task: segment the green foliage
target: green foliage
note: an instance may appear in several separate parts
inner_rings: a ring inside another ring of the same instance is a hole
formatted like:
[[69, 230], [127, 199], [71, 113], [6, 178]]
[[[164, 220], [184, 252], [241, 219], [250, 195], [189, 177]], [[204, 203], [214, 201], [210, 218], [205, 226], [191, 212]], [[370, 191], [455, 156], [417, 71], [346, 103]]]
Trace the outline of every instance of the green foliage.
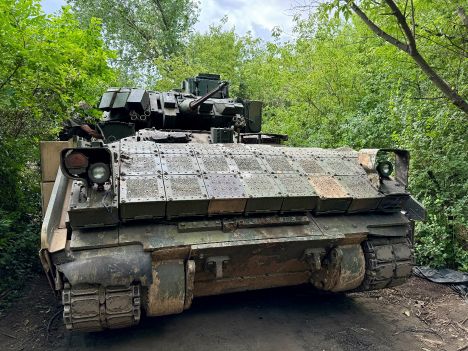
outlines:
[[161, 57], [156, 59], [155, 62], [160, 78], [157, 83], [156, 88], [163, 91], [179, 86], [181, 81], [186, 78], [196, 75], [203, 72], [215, 72], [221, 75], [222, 79], [230, 80], [231, 86], [231, 92], [235, 95], [239, 94], [240, 83], [243, 79], [241, 71], [237, 71], [232, 67], [240, 67], [257, 56], [259, 40], [252, 38], [250, 34], [240, 37], [233, 30], [225, 31], [221, 29], [223, 22], [219, 25], [210, 27], [209, 33], [205, 35], [197, 33], [191, 35], [183, 51], [171, 55], [170, 59]]
[[[410, 190], [426, 207], [430, 215], [428, 221], [417, 226], [416, 247], [419, 263], [437, 266], [448, 265], [468, 271], [467, 205], [468, 199], [468, 132], [465, 114], [450, 104], [406, 53], [400, 51], [378, 38], [356, 16], [335, 16], [337, 6], [324, 7], [297, 23], [295, 31], [296, 39], [286, 42], [276, 41], [264, 43], [247, 36], [239, 37], [232, 30], [224, 31], [214, 26], [206, 34], [196, 34], [189, 38], [186, 49], [167, 60], [156, 61], [161, 78], [157, 88], [166, 89], [176, 86], [181, 79], [203, 71], [222, 74], [223, 78], [233, 81], [232, 90], [247, 97], [264, 101], [264, 131], [289, 134], [289, 144], [304, 146], [370, 148], [396, 147], [409, 149], [411, 153]], [[418, 49], [446, 80], [455, 84], [460, 95], [466, 97], [468, 90], [467, 30], [456, 13], [456, 3], [441, 7], [434, 0], [414, 0]], [[401, 38], [401, 32], [388, 17], [382, 14], [380, 5], [372, 1], [364, 1], [360, 4], [370, 11], [371, 16], [379, 19], [387, 31]]]
[[104, 48], [100, 33], [101, 29], [99, 21], [92, 19], [84, 29], [67, 7], [59, 15], [49, 16], [43, 13], [37, 0], [0, 0], [0, 7], [0, 71], [0, 200], [0, 291], [14, 282], [38, 262], [37, 254], [39, 245], [40, 199], [39, 153], [38, 148], [39, 141], [54, 138], [62, 123], [80, 103], [94, 104], [96, 98], [114, 79], [114, 72], [108, 67], [107, 60], [114, 55]]
[[127, 1], [117, 0], [68, 0], [80, 21], [86, 25], [95, 18], [99, 18], [103, 24], [103, 34], [107, 46], [117, 51], [119, 56], [113, 61], [113, 65], [119, 70], [122, 80], [126, 83], [131, 83], [137, 81], [144, 84], [150, 84], [155, 73], [153, 60], [159, 57], [166, 57], [180, 50], [183, 46], [186, 38], [193, 26], [198, 16], [198, 2], [193, 0], [173, 0], [169, 1], [153, 0]]

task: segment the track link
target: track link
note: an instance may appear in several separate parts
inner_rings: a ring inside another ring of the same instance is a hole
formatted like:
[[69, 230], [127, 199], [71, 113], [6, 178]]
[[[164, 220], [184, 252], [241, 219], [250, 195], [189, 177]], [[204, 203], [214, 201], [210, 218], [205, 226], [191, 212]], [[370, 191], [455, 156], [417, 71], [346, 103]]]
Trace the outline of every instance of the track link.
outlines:
[[404, 283], [411, 275], [412, 267], [414, 264], [414, 251], [410, 240], [406, 237], [394, 237], [390, 238], [374, 237], [369, 237], [362, 245], [366, 262], [366, 271], [364, 281], [357, 290], [360, 291], [375, 290], [399, 285]]
[[62, 300], [64, 308], [63, 317], [66, 328], [70, 330], [87, 331], [99, 331], [105, 329], [110, 329], [127, 327], [138, 324], [140, 317], [140, 288], [137, 284], [129, 287], [114, 287], [88, 286], [72, 287], [66, 283], [62, 295]]

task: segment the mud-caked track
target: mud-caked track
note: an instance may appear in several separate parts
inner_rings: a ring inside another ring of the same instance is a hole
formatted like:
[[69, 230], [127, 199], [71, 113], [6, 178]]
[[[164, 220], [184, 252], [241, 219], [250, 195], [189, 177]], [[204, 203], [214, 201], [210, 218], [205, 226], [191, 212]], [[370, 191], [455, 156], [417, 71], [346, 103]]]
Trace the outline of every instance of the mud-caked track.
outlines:
[[93, 333], [67, 331], [60, 318], [53, 319], [47, 334], [47, 327], [54, 314], [61, 311], [58, 307], [48, 308], [55, 303], [45, 279], [34, 279], [25, 287], [23, 296], [19, 297], [14, 304], [0, 314], [0, 349], [13, 351], [26, 350], [95, 350], [99, 351], [116, 350], [213, 350], [290, 350], [294, 351], [317, 350], [337, 351], [350, 350], [404, 351], [415, 350], [440, 350], [455, 351], [468, 343], [468, 336], [464, 328], [468, 328], [468, 304], [448, 289], [416, 278], [411, 278], [407, 283], [394, 288], [350, 295], [319, 293], [310, 286], [275, 289], [195, 299], [191, 309], [182, 314], [157, 318], [142, 318], [140, 324], [134, 328]]
[[414, 251], [411, 243], [409, 239], [405, 237], [385, 238], [371, 237], [362, 244], [366, 262], [366, 272], [364, 280], [358, 291], [363, 291], [379, 289], [400, 285], [405, 282], [407, 278], [411, 276], [411, 271], [414, 264]]
[[63, 318], [67, 329], [78, 329], [82, 331], [97, 331], [107, 328], [116, 328], [129, 327], [137, 324], [140, 320], [140, 289], [138, 285], [127, 287], [109, 287], [105, 288], [100, 286], [86, 286], [78, 288], [72, 288], [67, 283], [62, 293], [63, 313]]

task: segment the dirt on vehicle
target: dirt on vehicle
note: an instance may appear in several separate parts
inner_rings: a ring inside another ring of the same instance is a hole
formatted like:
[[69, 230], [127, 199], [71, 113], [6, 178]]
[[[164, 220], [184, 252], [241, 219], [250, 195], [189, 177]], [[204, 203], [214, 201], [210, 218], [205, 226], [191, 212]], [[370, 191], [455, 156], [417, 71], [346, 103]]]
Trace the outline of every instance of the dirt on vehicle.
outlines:
[[402, 285], [411, 275], [414, 258], [413, 242], [415, 222], [426, 218], [425, 208], [408, 191], [410, 151], [401, 149], [368, 149], [297, 147], [285, 143], [289, 136], [262, 132], [262, 102], [229, 96], [229, 83], [216, 74], [202, 73], [183, 81], [181, 87], [164, 92], [122, 87], [109, 88], [102, 96], [99, 107], [103, 114], [95, 130], [98, 134], [85, 136], [76, 132], [92, 128], [81, 124], [71, 128], [62, 142], [48, 141], [41, 142], [42, 187], [53, 185], [42, 222], [40, 260], [51, 286], [63, 300], [63, 320], [68, 330], [87, 332], [136, 326], [142, 315], [157, 317], [178, 314], [189, 309], [195, 298], [255, 290], [310, 284], [323, 291], [336, 292], [369, 291]]
[[183, 314], [153, 319], [144, 318], [141, 324], [125, 333], [116, 330], [103, 333], [68, 332], [60, 321], [61, 308], [55, 302], [44, 277], [37, 277], [26, 285], [20, 298], [0, 313], [0, 350], [83, 350], [91, 347], [96, 350], [112, 350], [143, 349], [154, 346], [162, 350], [205, 350], [209, 348], [215, 350], [436, 350], [458, 351], [468, 350], [468, 302], [460, 297], [447, 287], [434, 284], [418, 278], [412, 278], [404, 285], [389, 289], [344, 295], [319, 292], [308, 286], [282, 288], [195, 299], [192, 310]]

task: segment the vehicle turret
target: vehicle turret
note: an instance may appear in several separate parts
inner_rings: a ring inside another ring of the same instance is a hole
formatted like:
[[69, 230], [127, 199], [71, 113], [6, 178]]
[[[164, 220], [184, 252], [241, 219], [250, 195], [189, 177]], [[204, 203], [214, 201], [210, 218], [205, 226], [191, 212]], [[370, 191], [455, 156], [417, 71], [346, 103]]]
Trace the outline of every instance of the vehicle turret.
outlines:
[[154, 128], [160, 130], [186, 130], [209, 131], [213, 129], [230, 129], [238, 133], [260, 133], [261, 129], [262, 101], [248, 100], [229, 97], [229, 82], [221, 80], [219, 75], [205, 73], [185, 80], [182, 84], [182, 88], [165, 92], [131, 88], [109, 88], [103, 95], [98, 107], [104, 112], [104, 121], [99, 124], [100, 131], [106, 140], [117, 140], [123, 137], [134, 135], [139, 129]]
[[214, 96], [230, 84], [226, 81], [222, 81], [219, 85], [209, 92], [202, 96], [196, 99], [187, 99], [181, 100], [183, 101], [179, 103], [179, 108], [183, 111], [187, 112], [190, 111], [196, 111], [198, 108], [200, 106], [206, 101], [210, 98]]

